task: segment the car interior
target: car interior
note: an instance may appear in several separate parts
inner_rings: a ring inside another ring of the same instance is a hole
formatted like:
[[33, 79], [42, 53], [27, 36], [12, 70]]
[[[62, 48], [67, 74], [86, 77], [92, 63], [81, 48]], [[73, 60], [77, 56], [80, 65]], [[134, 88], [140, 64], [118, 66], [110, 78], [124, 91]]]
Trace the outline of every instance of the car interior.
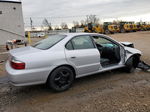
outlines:
[[93, 36], [94, 41], [100, 53], [100, 62], [102, 66], [102, 67], [106, 67], [118, 64], [119, 63], [121, 59], [120, 54], [120, 46], [113, 42], [105, 38], [97, 36]]

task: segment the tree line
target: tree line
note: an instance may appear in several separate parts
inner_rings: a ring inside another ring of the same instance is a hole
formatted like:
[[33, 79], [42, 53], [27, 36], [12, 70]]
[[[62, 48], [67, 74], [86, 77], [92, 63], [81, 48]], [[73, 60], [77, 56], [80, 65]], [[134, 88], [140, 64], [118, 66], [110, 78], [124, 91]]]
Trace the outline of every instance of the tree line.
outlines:
[[[96, 15], [87, 15], [85, 19], [86, 20], [76, 21], [71, 22], [73, 23], [73, 27], [78, 28], [84, 28], [86, 24], [90, 23], [97, 24], [99, 23], [99, 18], [96, 17]], [[48, 31], [53, 30], [70, 29], [68, 28], [68, 24], [66, 22], [62, 22], [59, 27], [57, 24], [56, 26], [52, 26], [52, 24], [47, 18], [43, 18], [45, 19], [42, 21], [42, 26], [40, 27], [47, 28]], [[31, 29], [35, 29], [33, 25], [33, 21], [31, 17], [30, 19], [30, 23]]]

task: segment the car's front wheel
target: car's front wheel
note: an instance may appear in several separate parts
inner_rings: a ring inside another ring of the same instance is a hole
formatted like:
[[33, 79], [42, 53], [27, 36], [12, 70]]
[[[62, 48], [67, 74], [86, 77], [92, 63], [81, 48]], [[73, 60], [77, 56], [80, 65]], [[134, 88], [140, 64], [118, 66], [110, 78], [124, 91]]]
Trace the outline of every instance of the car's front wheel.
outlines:
[[133, 56], [131, 57], [127, 60], [125, 70], [130, 73], [134, 72], [137, 67], [139, 63], [139, 56]]
[[63, 66], [61, 67], [60, 67], [54, 70], [50, 75], [47, 81], [48, 86], [54, 90], [58, 92], [64, 91], [70, 88], [74, 80], [74, 74], [72, 70], [73, 69], [68, 68], [70, 67]]

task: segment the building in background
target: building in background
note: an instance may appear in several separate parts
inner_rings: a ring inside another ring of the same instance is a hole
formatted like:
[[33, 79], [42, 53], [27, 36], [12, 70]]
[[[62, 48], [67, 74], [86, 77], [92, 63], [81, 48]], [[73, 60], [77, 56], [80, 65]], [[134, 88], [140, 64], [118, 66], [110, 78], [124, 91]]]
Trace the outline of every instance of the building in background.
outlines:
[[20, 39], [24, 39], [25, 36], [24, 29], [23, 15], [22, 10], [22, 3], [18, 1], [8, 1], [0, 0], [0, 45], [4, 45], [5, 44], [7, 40]]

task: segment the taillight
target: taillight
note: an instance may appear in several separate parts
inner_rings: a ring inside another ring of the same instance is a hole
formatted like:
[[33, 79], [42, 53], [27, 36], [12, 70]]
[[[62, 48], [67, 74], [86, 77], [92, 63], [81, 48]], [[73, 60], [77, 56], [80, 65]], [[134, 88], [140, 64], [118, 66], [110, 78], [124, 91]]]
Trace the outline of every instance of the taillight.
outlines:
[[21, 69], [25, 69], [25, 63], [14, 59], [13, 58], [10, 62], [11, 67], [14, 69], [21, 70]]

